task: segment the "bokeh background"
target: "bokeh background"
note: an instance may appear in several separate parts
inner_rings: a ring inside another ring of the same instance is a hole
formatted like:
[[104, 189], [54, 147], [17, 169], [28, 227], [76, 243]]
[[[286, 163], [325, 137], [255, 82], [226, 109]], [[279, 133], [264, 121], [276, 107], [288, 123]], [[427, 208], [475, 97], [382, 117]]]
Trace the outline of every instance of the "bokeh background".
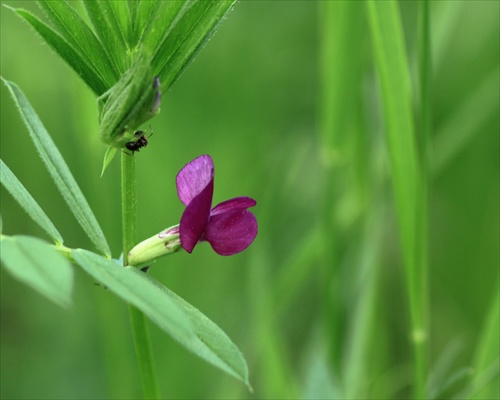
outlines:
[[[374, 288], [373, 322], [368, 332], [367, 375], [361, 384], [373, 398], [410, 397], [411, 362], [408, 307], [381, 117], [381, 106], [367, 26], [347, 47], [362, 46], [366, 49], [359, 65], [363, 82], [357, 103], [364, 108], [348, 114], [363, 126], [363, 135], [348, 143], [366, 154], [366, 164], [350, 158], [354, 152], [333, 155], [339, 173], [326, 173], [320, 124], [322, 83], [320, 69], [322, 1], [241, 1], [169, 92], [164, 95], [161, 114], [150, 122], [154, 131], [149, 147], [136, 154], [137, 164], [140, 238], [148, 237], [179, 221], [183, 208], [175, 192], [175, 175], [185, 163], [206, 152], [214, 158], [216, 172], [214, 203], [245, 194], [257, 200], [258, 237], [248, 250], [233, 257], [220, 257], [206, 244], [198, 246], [193, 254], [180, 253], [157, 261], [150, 273], [215, 321], [243, 351], [248, 362], [254, 394], [250, 394], [243, 385], [187, 352], [153, 325], [151, 331], [161, 390], [165, 398], [320, 398], [340, 396], [352, 338], [367, 326], [354, 324], [364, 287]], [[457, 377], [441, 396], [452, 397], [467, 383], [486, 316], [498, 290], [499, 242], [499, 3], [495, 1], [432, 2], [433, 106], [429, 228], [430, 258], [429, 273], [431, 321], [430, 358], [436, 376]], [[12, 278], [1, 269], [1, 398], [135, 398], [141, 394], [126, 306], [75, 267], [74, 307], [66, 312]], [[115, 160], [103, 177], [99, 177], [105, 148], [98, 139], [96, 99], [72, 71], [11, 11], [1, 6], [1, 76], [16, 83], [24, 91], [56, 143], [90, 203], [117, 258], [121, 250], [119, 161]], [[66, 246], [93, 249], [59, 195], [34, 148], [5, 87], [1, 87], [1, 158], [27, 187], [64, 236]], [[4, 233], [46, 236], [2, 189], [1, 206]], [[418, 2], [400, 2], [408, 55], [414, 73], [416, 59]], [[339, 272], [326, 284], [322, 256], [326, 246], [338, 248]], [[380, 202], [381, 217], [374, 223], [383, 225], [372, 238], [364, 233], [370, 213], [366, 199]], [[341, 322], [339, 338], [330, 338], [325, 333], [325, 313], [336, 312]], [[332, 214], [337, 228], [329, 238], [318, 227]], [[39, 13], [35, 3], [26, 1], [1, 1]], [[363, 196], [358, 182], [377, 189], [377, 196]], [[324, 304], [325, 286], [336, 301], [333, 311]], [[365, 271], [371, 257], [376, 257], [376, 269]], [[325, 213], [325, 197], [331, 214]]]

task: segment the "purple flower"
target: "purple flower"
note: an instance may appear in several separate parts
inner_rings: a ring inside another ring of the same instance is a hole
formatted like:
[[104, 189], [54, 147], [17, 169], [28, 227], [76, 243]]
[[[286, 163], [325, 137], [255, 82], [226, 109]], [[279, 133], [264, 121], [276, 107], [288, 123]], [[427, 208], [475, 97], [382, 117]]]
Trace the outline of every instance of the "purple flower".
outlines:
[[256, 218], [247, 208], [255, 206], [256, 201], [248, 197], [238, 197], [223, 202], [212, 208], [212, 204], [214, 180], [214, 168], [213, 161], [209, 155], [202, 155], [184, 166], [176, 177], [176, 184], [179, 198], [186, 208], [181, 218], [179, 230], [181, 245], [190, 254], [199, 241], [208, 241], [216, 253], [227, 256], [241, 252], [249, 246], [257, 235], [258, 229]]

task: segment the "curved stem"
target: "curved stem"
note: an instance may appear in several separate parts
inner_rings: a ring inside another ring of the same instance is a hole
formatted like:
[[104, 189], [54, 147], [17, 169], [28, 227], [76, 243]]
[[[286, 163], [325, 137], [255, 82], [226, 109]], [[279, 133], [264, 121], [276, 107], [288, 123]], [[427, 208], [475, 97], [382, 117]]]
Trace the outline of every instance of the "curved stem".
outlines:
[[[144, 398], [153, 399], [159, 399], [159, 394], [156, 376], [156, 371], [146, 318], [143, 313], [133, 306], [129, 305], [129, 312], [139, 370], [141, 378]], [[122, 185], [122, 230], [123, 252], [123, 260], [124, 266], [128, 264], [127, 256], [129, 251], [137, 242], [137, 213], [136, 190], [135, 167], [135, 157], [122, 153], [121, 161]]]

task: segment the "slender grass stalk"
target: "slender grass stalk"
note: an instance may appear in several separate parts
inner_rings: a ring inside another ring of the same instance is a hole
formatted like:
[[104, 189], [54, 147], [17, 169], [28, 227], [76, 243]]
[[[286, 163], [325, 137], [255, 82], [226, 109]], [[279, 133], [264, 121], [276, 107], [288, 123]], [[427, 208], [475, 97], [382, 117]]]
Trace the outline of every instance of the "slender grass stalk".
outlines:
[[429, 257], [428, 247], [429, 241], [429, 145], [431, 137], [432, 123], [432, 71], [430, 33], [430, 1], [422, 0], [420, 4], [419, 25], [419, 47], [420, 125], [419, 145], [418, 152], [420, 172], [420, 196], [417, 206], [417, 227], [416, 242], [418, 262], [418, 273], [421, 307], [419, 311], [422, 317], [422, 325], [427, 337], [419, 348], [417, 358], [422, 365], [418, 366], [422, 386], [419, 390], [420, 395], [424, 391], [427, 399], [429, 389], [427, 383], [428, 360], [427, 347], [423, 344], [429, 340], [430, 334], [429, 317], [428, 313], [429, 307], [428, 279]]
[[[129, 311], [135, 346], [139, 371], [141, 378], [144, 398], [151, 399], [159, 399], [159, 392], [156, 377], [156, 371], [146, 318], [143, 313], [133, 306], [129, 305]], [[137, 228], [137, 214], [135, 164], [135, 158], [122, 152], [121, 165], [122, 177], [122, 223], [123, 257], [124, 265], [127, 265], [127, 256], [128, 252], [137, 242], [138, 237]]]
[[[496, 287], [494, 296], [491, 302], [489, 310], [486, 316], [484, 325], [477, 344], [474, 357], [474, 372], [470, 388], [470, 393], [463, 397], [477, 400], [491, 398], [498, 398], [499, 392], [499, 384], [500, 380], [499, 376], [500, 366], [499, 346], [500, 316], [500, 293]], [[498, 274], [496, 280], [498, 283]]]
[[319, 7], [321, 24], [320, 28], [321, 46], [320, 71], [321, 91], [319, 101], [319, 117], [318, 124], [322, 141], [321, 154], [325, 172], [324, 190], [319, 218], [323, 231], [322, 235], [329, 238], [331, 245], [326, 247], [322, 256], [322, 275], [323, 315], [328, 341], [330, 358], [335, 369], [340, 370], [340, 355], [342, 351], [342, 311], [336, 296], [340, 291], [339, 272], [339, 261], [342, 255], [342, 247], [339, 242], [342, 234], [335, 218], [335, 206], [345, 189], [345, 176], [346, 148], [349, 140], [348, 129], [356, 94], [352, 89], [356, 84], [359, 51], [357, 47], [352, 48], [352, 38], [359, 30], [359, 5], [354, 2], [322, 2]]
[[365, 225], [365, 232], [361, 246], [363, 250], [357, 277], [357, 284], [355, 288], [358, 300], [351, 318], [351, 325], [345, 353], [344, 386], [344, 395], [346, 399], [354, 399], [367, 398], [367, 385], [369, 381], [369, 371], [374, 371], [369, 359], [370, 347], [373, 343], [373, 336], [379, 288], [379, 272], [381, 241], [383, 237], [383, 214], [381, 204], [379, 201], [371, 212]]
[[[411, 343], [413, 348], [414, 372], [413, 398], [426, 399], [426, 382], [428, 365], [427, 354], [428, 329], [427, 324], [427, 310], [428, 306], [426, 276], [426, 257], [427, 223], [426, 198], [427, 194], [426, 183], [421, 177], [425, 158], [421, 156], [415, 131], [409, 71], [401, 19], [398, 3], [394, 1], [379, 2], [372, 0], [367, 3], [375, 55], [385, 113], [386, 137], [391, 164], [391, 170], [405, 270], [411, 320]], [[426, 93], [425, 107], [428, 111], [429, 97]], [[428, 44], [422, 47], [428, 56]], [[422, 142], [426, 143], [427, 138], [424, 134]]]
[[[346, 196], [353, 199], [353, 203], [364, 201], [362, 190], [357, 192], [361, 185], [352, 162], [363, 148], [360, 127], [355, 125], [359, 119], [359, 97], [361, 90], [365, 44], [365, 5], [361, 2], [343, 2], [331, 1], [321, 3], [320, 8], [321, 31], [320, 66], [319, 74], [321, 91], [319, 100], [318, 125], [320, 129], [322, 159], [325, 169], [324, 189], [319, 217], [323, 237], [328, 239], [328, 244], [322, 253], [323, 317], [328, 339], [330, 360], [337, 374], [343, 379], [348, 374], [342, 364], [345, 336], [344, 322], [345, 312], [339, 302], [340, 293], [350, 291], [349, 284], [340, 281], [342, 260], [346, 258], [348, 244], [342, 243], [346, 227], [339, 223], [339, 208]], [[359, 386], [349, 389], [351, 395]]]
[[332, 117], [338, 114], [339, 105], [344, 104], [336, 102], [334, 87], [336, 83], [335, 78], [337, 74], [332, 71], [332, 61], [335, 57], [335, 39], [336, 34], [334, 18], [336, 14], [336, 2], [325, 2], [320, 4], [320, 18], [322, 22], [320, 26], [321, 48], [320, 71], [321, 90], [319, 102], [319, 119], [318, 124], [322, 138], [321, 154], [326, 174], [319, 223], [322, 228], [322, 235], [329, 238], [332, 245], [325, 248], [321, 262], [321, 272], [322, 315], [328, 341], [328, 351], [330, 360], [335, 369], [339, 368], [338, 362], [341, 346], [340, 336], [341, 332], [340, 309], [337, 302], [332, 299], [332, 293], [338, 293], [337, 287], [338, 275], [338, 240], [339, 234], [333, 220], [333, 211], [334, 199], [338, 194], [338, 188], [330, 183], [336, 179], [334, 165], [338, 160], [339, 153], [338, 148], [340, 139], [332, 134], [338, 132], [335, 128], [336, 119]]

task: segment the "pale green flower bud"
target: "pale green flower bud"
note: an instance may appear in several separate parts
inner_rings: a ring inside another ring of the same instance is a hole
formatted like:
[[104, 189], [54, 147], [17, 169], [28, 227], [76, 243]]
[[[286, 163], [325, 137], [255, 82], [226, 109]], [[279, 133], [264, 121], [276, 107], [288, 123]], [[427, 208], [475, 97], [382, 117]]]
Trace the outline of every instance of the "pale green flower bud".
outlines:
[[128, 265], [132, 266], [141, 267], [151, 264], [153, 261], [162, 256], [174, 253], [182, 249], [179, 234], [179, 225], [175, 225], [145, 240], [134, 247], [128, 254]]
[[138, 127], [160, 112], [161, 92], [159, 78], [153, 76], [150, 64], [150, 58], [142, 52], [137, 55], [134, 62], [129, 69], [117, 83], [109, 90], [98, 98], [98, 105], [100, 128], [100, 137], [104, 143], [117, 149], [129, 148], [140, 139], [142, 133], [137, 132]]

